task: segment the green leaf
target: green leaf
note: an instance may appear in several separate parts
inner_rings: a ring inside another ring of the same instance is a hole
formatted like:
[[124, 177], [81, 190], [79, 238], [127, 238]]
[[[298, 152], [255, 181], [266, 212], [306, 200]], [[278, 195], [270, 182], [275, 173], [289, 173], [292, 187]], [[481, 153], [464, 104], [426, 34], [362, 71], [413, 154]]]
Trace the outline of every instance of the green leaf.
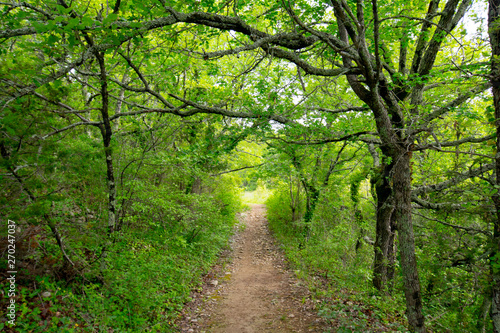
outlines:
[[87, 16], [84, 16], [82, 19], [82, 24], [86, 26], [86, 27], [90, 27], [93, 26], [96, 21], [91, 18]]
[[31, 24], [34, 28], [35, 28], [36, 32], [41, 33], [45, 32], [49, 30], [46, 24], [35, 21], [31, 22]]
[[57, 43], [60, 39], [59, 37], [58, 39], [58, 37], [54, 35], [50, 35], [47, 39], [47, 43], [51, 45], [53, 45]]
[[109, 14], [105, 19], [104, 17], [103, 24], [103, 25], [107, 25], [112, 22], [116, 20], [117, 20], [118, 16], [117, 14], [113, 13]]
[[73, 18], [69, 20], [67, 25], [66, 25], [64, 29], [67, 31], [71, 30], [78, 25], [79, 25], [80, 22], [78, 18]]

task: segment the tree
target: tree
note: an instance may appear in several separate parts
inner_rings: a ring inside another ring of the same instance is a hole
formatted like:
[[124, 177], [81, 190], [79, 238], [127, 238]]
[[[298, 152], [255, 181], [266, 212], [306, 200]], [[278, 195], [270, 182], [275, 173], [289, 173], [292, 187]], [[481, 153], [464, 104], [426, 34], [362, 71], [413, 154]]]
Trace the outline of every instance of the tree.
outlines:
[[493, 104], [495, 121], [496, 133], [495, 173], [496, 177], [494, 186], [497, 190], [497, 194], [492, 197], [497, 215], [494, 224], [494, 237], [493, 244], [494, 248], [490, 257], [492, 274], [493, 279], [492, 286], [492, 309], [491, 314], [495, 332], [500, 332], [500, 275], [498, 269], [498, 254], [500, 250], [500, 197], [498, 193], [498, 187], [500, 184], [500, 157], [498, 153], [500, 150], [500, 30], [499, 26], [500, 10], [500, 2], [496, 0], [489, 0], [488, 17], [488, 31], [492, 50], [491, 63], [491, 68], [490, 81], [492, 86]]

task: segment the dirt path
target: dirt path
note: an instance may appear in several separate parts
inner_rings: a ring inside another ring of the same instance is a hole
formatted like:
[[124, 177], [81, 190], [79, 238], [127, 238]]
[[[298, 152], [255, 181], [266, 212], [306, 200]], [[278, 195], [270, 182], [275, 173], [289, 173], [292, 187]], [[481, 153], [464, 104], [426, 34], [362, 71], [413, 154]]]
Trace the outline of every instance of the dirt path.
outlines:
[[321, 332], [324, 324], [315, 314], [314, 303], [310, 298], [308, 290], [300, 284], [286, 268], [286, 264], [282, 255], [270, 236], [265, 215], [266, 211], [264, 205], [253, 205], [251, 211], [242, 216], [246, 226], [245, 230], [234, 238], [232, 255], [234, 259], [230, 265], [223, 267], [213, 276], [208, 278], [205, 293], [195, 297], [191, 310], [186, 312], [180, 326], [182, 332], [241, 333], [264, 332]]

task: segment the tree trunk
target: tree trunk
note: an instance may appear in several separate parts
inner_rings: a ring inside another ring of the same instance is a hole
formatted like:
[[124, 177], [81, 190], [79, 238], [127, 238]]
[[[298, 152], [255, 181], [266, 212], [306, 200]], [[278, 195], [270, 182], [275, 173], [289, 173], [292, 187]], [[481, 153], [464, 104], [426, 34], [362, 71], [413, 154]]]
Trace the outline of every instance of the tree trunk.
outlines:
[[309, 240], [311, 232], [311, 226], [312, 220], [316, 206], [320, 193], [318, 189], [311, 185], [304, 179], [302, 181], [306, 194], [306, 210], [304, 216], [304, 222], [305, 226], [304, 231], [305, 243]]
[[387, 267], [387, 289], [389, 294], [392, 292], [394, 284], [395, 269], [395, 265], [397, 249], [397, 245], [395, 242], [395, 238], [397, 229], [395, 221], [391, 217], [391, 233], [388, 246], [387, 255], [388, 260]]
[[492, 300], [491, 297], [491, 292], [490, 288], [487, 288], [484, 293], [483, 297], [483, 301], [480, 309], [478, 315], [477, 325], [476, 326], [479, 333], [486, 333], [488, 324], [489, 324], [487, 320], [490, 313]]
[[109, 95], [107, 83], [107, 78], [104, 55], [103, 53], [96, 52], [96, 57], [99, 63], [100, 71], [100, 78], [101, 90], [100, 92], [102, 100], [101, 113], [103, 124], [99, 126], [103, 140], [103, 143], [106, 161], [107, 171], [108, 206], [108, 235], [110, 235], [114, 232], [116, 223], [116, 187], [114, 175], [113, 158], [111, 143], [112, 131], [109, 115]]
[[202, 192], [202, 181], [200, 177], [196, 176], [195, 176], [193, 180], [191, 188], [191, 192], [192, 194], [196, 194], [200, 195]]
[[403, 278], [407, 309], [407, 317], [411, 328], [416, 332], [426, 332], [424, 324], [424, 317], [422, 313], [422, 300], [420, 284], [417, 268], [415, 249], [415, 244], [412, 221], [411, 192], [411, 184], [410, 153], [401, 148], [397, 150], [392, 158], [394, 165], [392, 172], [393, 190], [395, 206], [394, 213], [394, 218], [397, 224], [399, 235], [399, 247], [401, 258], [401, 267]]
[[74, 264], [69, 257], [66, 252], [64, 246], [63, 239], [60, 234], [55, 224], [50, 218], [48, 214], [44, 214], [44, 217], [60, 249], [63, 256], [63, 263], [62, 270], [63, 274], [67, 269], [69, 265], [74, 266]]
[[306, 197], [306, 210], [304, 215], [304, 219], [305, 225], [304, 234], [306, 241], [309, 239], [311, 227], [310, 224], [312, 220], [314, 212], [318, 199], [320, 195], [320, 190], [315, 185], [315, 180], [317, 171], [319, 167], [319, 158], [317, 159], [314, 171], [312, 172], [313, 176], [312, 176], [310, 181], [306, 178], [302, 170], [302, 165], [301, 163], [295, 154], [295, 151], [290, 154], [294, 168], [298, 171], [300, 179], [304, 189]]
[[299, 213], [300, 205], [300, 179], [297, 183], [297, 190], [295, 196], [294, 193], [294, 187], [293, 185], [294, 181], [293, 176], [289, 175], [289, 182], [290, 202], [290, 206], [292, 214], [292, 222], [294, 222], [298, 220], [300, 216], [300, 211]]
[[370, 179], [372, 195], [377, 204], [376, 219], [376, 238], [374, 246], [374, 253], [373, 284], [379, 291], [391, 293], [395, 268], [395, 256], [394, 241], [396, 228], [392, 217], [394, 209], [394, 204], [392, 196], [392, 189], [389, 182], [390, 172], [392, 169], [392, 162], [388, 166], [385, 160], [382, 165], [379, 156], [373, 144], [369, 144], [368, 149], [373, 159], [374, 169], [379, 171], [378, 176]]
[[384, 169], [379, 178], [375, 180], [375, 187], [377, 204], [376, 221], [376, 238], [374, 248], [375, 253], [374, 258], [373, 284], [379, 291], [386, 292], [388, 291], [387, 285], [390, 280], [389, 273], [390, 269], [389, 266], [391, 262], [394, 263], [394, 252], [393, 248], [394, 240], [394, 233], [392, 229], [392, 217], [394, 209], [394, 204], [392, 198], [392, 190], [389, 183], [388, 177], [389, 175], [387, 171], [390, 170], [390, 166], [384, 165]]
[[[500, 186], [500, 25], [500, 0], [489, 0], [488, 21], [488, 29], [492, 51], [491, 70], [491, 75], [490, 79], [493, 87], [492, 88], [494, 107], [496, 134], [497, 135], [496, 146], [495, 167], [496, 177], [495, 181], [497, 186]], [[494, 225], [494, 234], [493, 247], [490, 260], [492, 279], [492, 295], [491, 316], [494, 328], [494, 332], [500, 332], [500, 273], [498, 268], [500, 252], [500, 194], [498, 193], [492, 197], [496, 212], [496, 217]]]
[[312, 221], [313, 216], [314, 212], [319, 196], [319, 190], [309, 184], [305, 181], [303, 181], [303, 185], [306, 191], [306, 211], [304, 217], [304, 222], [308, 224]]

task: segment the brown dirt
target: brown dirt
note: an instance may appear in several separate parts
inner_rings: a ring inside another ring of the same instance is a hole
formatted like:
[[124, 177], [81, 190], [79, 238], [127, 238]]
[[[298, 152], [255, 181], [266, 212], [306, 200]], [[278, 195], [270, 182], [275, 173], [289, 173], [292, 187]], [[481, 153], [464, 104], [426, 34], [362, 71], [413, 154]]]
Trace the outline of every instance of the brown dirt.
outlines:
[[315, 304], [309, 292], [287, 267], [285, 259], [269, 233], [264, 205], [253, 205], [251, 211], [242, 214], [246, 228], [234, 237], [232, 243], [233, 262], [228, 265], [220, 264], [206, 279], [204, 289], [193, 296], [193, 302], [187, 306], [179, 323], [180, 332], [233, 333], [271, 332], [322, 332], [325, 324], [316, 314]]

